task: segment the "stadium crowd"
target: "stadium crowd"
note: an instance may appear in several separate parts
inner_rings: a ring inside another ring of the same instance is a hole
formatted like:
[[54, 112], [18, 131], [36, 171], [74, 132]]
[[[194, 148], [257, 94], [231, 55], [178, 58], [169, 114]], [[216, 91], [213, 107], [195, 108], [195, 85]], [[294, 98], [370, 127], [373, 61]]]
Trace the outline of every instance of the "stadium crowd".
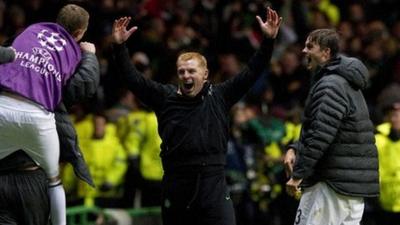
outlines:
[[[265, 6], [271, 6], [284, 18], [272, 58], [270, 70], [266, 70], [248, 95], [235, 105], [231, 112], [231, 134], [228, 145], [226, 174], [236, 212], [237, 224], [256, 225], [280, 225], [293, 224], [298, 201], [285, 193], [286, 178], [282, 162], [285, 146], [299, 138], [301, 116], [309, 88], [311, 73], [306, 70], [302, 50], [306, 37], [311, 30], [322, 28], [335, 28], [341, 35], [341, 53], [361, 59], [369, 69], [370, 81], [364, 94], [375, 126], [380, 163], [381, 197], [367, 201], [362, 224], [375, 225], [396, 224], [400, 215], [400, 144], [400, 115], [400, 35], [400, 18], [399, 3], [394, 0], [273, 0], [269, 1], [255, 0], [94, 0], [68, 1], [85, 7], [90, 13], [90, 25], [84, 39], [96, 44], [96, 54], [100, 63], [101, 82], [96, 97], [82, 104], [76, 105], [71, 112], [82, 150], [96, 185], [95, 189], [77, 180], [68, 166], [63, 167], [63, 179], [69, 206], [78, 205], [125, 208], [160, 206], [161, 180], [163, 173], [159, 156], [161, 141], [157, 133], [157, 121], [153, 112], [149, 111], [127, 88], [120, 85], [118, 67], [111, 53], [111, 30], [114, 20], [121, 16], [131, 16], [138, 30], [128, 41], [127, 45], [132, 55], [132, 61], [142, 73], [161, 83], [174, 82], [176, 78], [175, 61], [180, 52], [190, 50], [201, 52], [208, 60], [210, 72], [209, 79], [213, 82], [221, 82], [237, 74], [260, 44], [262, 35], [254, 15], [264, 15]], [[0, 0], [0, 41], [3, 42], [22, 31], [30, 24], [42, 21], [53, 21], [58, 8], [68, 2], [53, 0]]]

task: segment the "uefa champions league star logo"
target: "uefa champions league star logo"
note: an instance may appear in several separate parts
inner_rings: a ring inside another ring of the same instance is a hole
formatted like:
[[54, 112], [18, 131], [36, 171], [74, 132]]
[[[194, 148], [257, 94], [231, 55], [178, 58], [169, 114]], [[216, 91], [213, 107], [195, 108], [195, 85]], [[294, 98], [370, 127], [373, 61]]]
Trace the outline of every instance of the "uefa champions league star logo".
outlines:
[[47, 48], [48, 50], [55, 51], [61, 51], [65, 48], [62, 47], [66, 45], [66, 40], [61, 37], [59, 33], [51, 32], [45, 29], [42, 30], [42, 31], [38, 33], [37, 37], [41, 46]]

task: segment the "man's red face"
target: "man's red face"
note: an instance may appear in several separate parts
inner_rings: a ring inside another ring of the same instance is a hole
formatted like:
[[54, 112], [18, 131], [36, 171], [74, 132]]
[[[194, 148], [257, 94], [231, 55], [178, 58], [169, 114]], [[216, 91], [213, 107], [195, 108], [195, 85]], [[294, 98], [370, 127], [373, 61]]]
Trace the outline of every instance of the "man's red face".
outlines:
[[199, 65], [199, 61], [193, 58], [188, 60], [181, 60], [177, 62], [177, 70], [179, 81], [179, 88], [182, 94], [191, 97], [195, 97], [202, 89], [206, 81], [208, 76], [208, 69]]

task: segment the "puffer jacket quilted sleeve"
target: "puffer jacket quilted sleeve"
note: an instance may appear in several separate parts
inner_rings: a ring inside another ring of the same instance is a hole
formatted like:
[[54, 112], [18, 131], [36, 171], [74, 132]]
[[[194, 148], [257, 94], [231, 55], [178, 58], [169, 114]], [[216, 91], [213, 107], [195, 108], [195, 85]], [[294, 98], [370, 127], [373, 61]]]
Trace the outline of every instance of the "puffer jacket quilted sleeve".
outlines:
[[308, 186], [321, 181], [325, 182], [337, 192], [345, 195], [365, 197], [373, 197], [379, 195], [379, 177], [377, 152], [374, 135], [374, 127], [369, 117], [368, 108], [361, 90], [366, 87], [368, 71], [358, 59], [340, 56], [321, 69], [316, 76], [315, 83], [312, 87], [305, 108], [301, 136], [296, 151], [296, 162], [294, 167], [293, 178], [303, 179], [303, 186]]

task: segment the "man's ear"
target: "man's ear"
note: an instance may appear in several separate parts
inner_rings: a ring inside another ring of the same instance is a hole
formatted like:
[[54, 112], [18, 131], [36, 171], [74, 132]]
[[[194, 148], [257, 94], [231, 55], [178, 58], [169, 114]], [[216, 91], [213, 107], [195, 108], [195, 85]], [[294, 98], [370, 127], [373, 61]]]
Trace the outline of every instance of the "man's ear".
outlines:
[[77, 41], [80, 41], [81, 37], [82, 38], [86, 31], [86, 29], [78, 29], [73, 32], [72, 33], [73, 38]]
[[204, 78], [204, 80], [207, 80], [209, 72], [207, 69], [203, 72], [205, 73]]
[[329, 48], [325, 48], [322, 50], [324, 54], [323, 56], [327, 59], [330, 59], [331, 57], [331, 49]]

